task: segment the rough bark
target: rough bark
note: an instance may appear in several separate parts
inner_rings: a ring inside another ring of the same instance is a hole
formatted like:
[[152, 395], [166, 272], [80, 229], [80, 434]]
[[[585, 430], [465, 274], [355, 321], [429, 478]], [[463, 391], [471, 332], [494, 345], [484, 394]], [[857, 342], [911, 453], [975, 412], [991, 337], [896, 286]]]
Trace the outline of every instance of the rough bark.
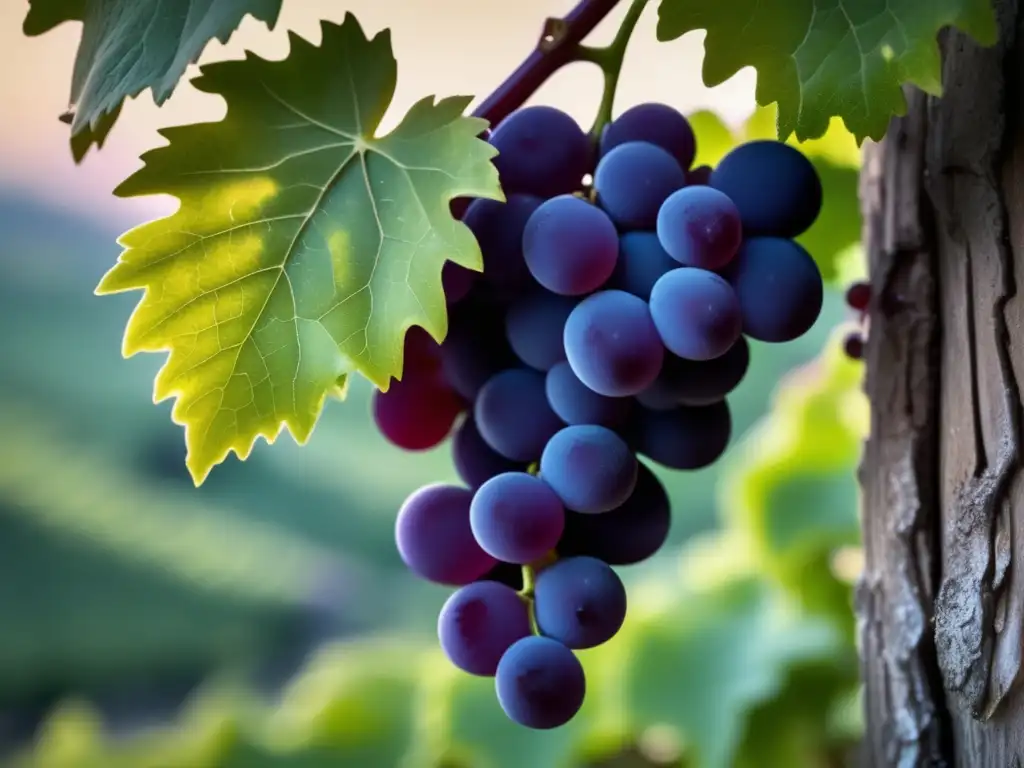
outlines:
[[1020, 378], [1024, 372], [1024, 308], [1017, 296], [1018, 260], [1024, 259], [1024, 127], [1019, 118], [1024, 52], [1018, 46], [1018, 0], [998, 0], [1001, 44], [983, 49], [958, 32], [942, 36], [945, 93], [941, 100], [910, 92], [908, 116], [895, 120], [885, 141], [868, 149], [862, 181], [865, 237], [875, 295], [871, 311], [865, 388], [873, 405], [872, 427], [862, 464], [866, 566], [857, 598], [868, 729], [864, 762], [871, 766], [928, 766], [1014, 768], [1024, 767], [1024, 704], [1019, 683], [1024, 643], [1024, 567], [1024, 490], [1020, 472]]

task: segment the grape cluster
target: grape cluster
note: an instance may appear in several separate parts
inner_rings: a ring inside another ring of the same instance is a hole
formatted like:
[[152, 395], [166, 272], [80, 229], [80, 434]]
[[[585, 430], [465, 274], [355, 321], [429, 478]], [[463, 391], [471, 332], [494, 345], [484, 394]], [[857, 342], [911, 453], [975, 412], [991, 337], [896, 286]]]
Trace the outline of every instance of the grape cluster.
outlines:
[[505, 119], [490, 136], [507, 201], [474, 200], [462, 216], [482, 247], [484, 270], [480, 276], [449, 263], [444, 272], [451, 330], [441, 346], [416, 326], [407, 334], [403, 378], [374, 398], [375, 421], [388, 440], [410, 451], [437, 446], [450, 435], [454, 464], [463, 486], [436, 484], [419, 489], [404, 502], [395, 526], [398, 550], [410, 569], [424, 579], [458, 588], [441, 609], [438, 626], [441, 646], [454, 665], [470, 674], [495, 677], [497, 698], [510, 719], [534, 729], [556, 728], [574, 717], [585, 697], [584, 671], [574, 651], [606, 643], [626, 619], [627, 593], [615, 569], [653, 557], [667, 540], [672, 516], [665, 488], [641, 457], [667, 468], [690, 471], [710, 465], [724, 453], [732, 432], [727, 396], [742, 381], [749, 364], [748, 338], [775, 343], [793, 340], [811, 328], [822, 307], [823, 284], [814, 260], [792, 239], [810, 226], [821, 208], [822, 188], [813, 166], [798, 150], [779, 142], [758, 140], [737, 147], [714, 168], [694, 167], [695, 137], [686, 118], [666, 105], [644, 103], [608, 124], [596, 146], [572, 118], [551, 106], [526, 107]]

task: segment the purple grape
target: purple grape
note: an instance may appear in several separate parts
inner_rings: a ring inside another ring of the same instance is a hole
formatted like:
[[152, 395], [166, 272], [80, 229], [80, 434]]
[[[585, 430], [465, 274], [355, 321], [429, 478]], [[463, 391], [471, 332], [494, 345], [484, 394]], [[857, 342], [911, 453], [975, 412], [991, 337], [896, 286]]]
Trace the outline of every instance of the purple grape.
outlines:
[[637, 408], [635, 436], [636, 447], [639, 452], [661, 465], [672, 469], [693, 470], [709, 466], [721, 457], [729, 443], [732, 428], [730, 411], [725, 400], [707, 406], [681, 406], [669, 411], [653, 411]]
[[403, 350], [403, 379], [408, 376], [417, 376], [429, 373], [439, 373], [441, 369], [441, 357], [440, 346], [430, 335], [426, 330], [418, 326], [411, 326], [406, 333]]
[[484, 574], [496, 564], [496, 559], [484, 552], [474, 538], [470, 523], [470, 509], [473, 493], [465, 488], [441, 484], [433, 484], [421, 488], [408, 497], [400, 509], [396, 521], [396, 542], [400, 556], [410, 570], [422, 578], [435, 583], [453, 586], [469, 584]]
[[475, 422], [485, 442], [501, 455], [514, 461], [527, 462], [538, 460], [547, 441], [564, 425], [547, 403], [544, 374], [530, 369], [518, 368], [501, 372], [490, 379], [481, 390], [474, 406]]
[[779, 238], [758, 237], [746, 240], [735, 258], [722, 273], [732, 286], [738, 298], [742, 314], [743, 332], [756, 340], [778, 343], [794, 340], [808, 331], [817, 320], [823, 306], [824, 288], [820, 271], [812, 258], [803, 247], [791, 240]]
[[540, 475], [570, 511], [592, 514], [607, 512], [623, 504], [633, 492], [637, 481], [638, 461], [628, 445], [613, 431], [599, 425], [575, 425], [566, 427], [554, 435], [545, 448], [540, 461]]
[[648, 302], [654, 284], [662, 275], [680, 266], [663, 248], [655, 232], [637, 231], [623, 234], [619, 242], [619, 255], [615, 271], [609, 283], [609, 287], [625, 291]]
[[545, 385], [548, 402], [554, 412], [567, 424], [594, 424], [609, 427], [616, 427], [626, 422], [631, 411], [631, 400], [623, 397], [614, 398], [601, 395], [588, 388], [575, 374], [568, 362], [562, 362], [551, 368], [546, 377]]
[[479, 581], [457, 589], [447, 600], [439, 613], [438, 632], [441, 648], [454, 666], [470, 674], [481, 676], [495, 676], [501, 658], [516, 641], [532, 635], [528, 607], [522, 598], [510, 587], [494, 581]]
[[696, 268], [680, 268], [667, 273], [653, 287], [649, 304], [651, 317], [665, 347], [674, 354], [689, 360], [710, 360], [724, 355], [737, 341], [743, 331], [743, 317], [738, 297], [730, 284], [716, 273]]
[[445, 263], [442, 272], [442, 281], [448, 307], [463, 300], [469, 293], [480, 274], [450, 261]]
[[587, 135], [571, 116], [550, 106], [530, 106], [512, 113], [493, 129], [490, 142], [500, 153], [493, 161], [499, 173], [505, 193], [523, 193], [548, 198], [577, 191], [581, 186], [583, 176], [588, 172], [592, 155], [591, 143]]
[[563, 195], [546, 201], [533, 213], [526, 225], [522, 240], [523, 254], [529, 271], [537, 282], [552, 292], [568, 296], [578, 296], [592, 292], [605, 283], [612, 275], [618, 255], [618, 235], [614, 224], [605, 212], [583, 199], [570, 195]]
[[565, 325], [564, 340], [567, 359], [575, 375], [594, 392], [610, 397], [625, 397], [635, 395], [647, 388], [656, 379], [664, 357], [664, 348], [645, 301], [623, 291], [609, 290], [599, 292], [583, 300], [571, 313]]
[[517, 366], [518, 362], [506, 339], [503, 316], [491, 305], [486, 305], [471, 294], [451, 310], [449, 332], [440, 349], [444, 376], [454, 390], [467, 400], [472, 401], [478, 394], [483, 385], [498, 372]]
[[721, 269], [735, 256], [744, 237], [739, 211], [727, 195], [709, 186], [689, 186], [672, 193], [660, 208], [657, 219], [657, 237], [667, 253], [681, 265], [711, 270]]
[[659, 208], [671, 194], [686, 185], [685, 172], [671, 155], [655, 145], [641, 142], [632, 142], [618, 145], [601, 159], [594, 175], [594, 188], [599, 204], [620, 229], [655, 229]]
[[578, 302], [572, 298], [557, 295], [542, 289], [538, 289], [522, 297], [510, 306], [506, 315], [506, 335], [512, 349], [523, 363], [537, 370], [546, 371], [565, 359], [563, 336], [565, 321]]
[[497, 698], [502, 709], [513, 722], [532, 729], [545, 730], [559, 727], [570, 721], [582, 707], [586, 690], [585, 675], [581, 664], [574, 654], [562, 644], [548, 638], [532, 636], [518, 641], [509, 648], [499, 662], [495, 678]]
[[709, 405], [722, 400], [740, 384], [747, 372], [750, 360], [750, 347], [746, 339], [742, 335], [725, 355], [706, 361], [690, 361], [671, 354], [666, 356], [659, 376], [651, 386], [635, 397], [640, 404], [651, 410], [670, 410], [680, 405]]
[[695, 157], [696, 142], [693, 130], [685, 116], [670, 106], [658, 103], [643, 103], [630, 108], [610, 123], [603, 133], [601, 141], [601, 155], [605, 154], [616, 147], [629, 142], [646, 142], [657, 146], [671, 154], [683, 170], [689, 169]]
[[472, 414], [468, 414], [454, 434], [452, 441], [452, 455], [454, 466], [461, 480], [471, 489], [476, 489], [493, 477], [506, 472], [521, 471], [526, 468], [523, 463], [512, 461], [500, 455], [489, 446], [480, 434]]
[[534, 605], [536, 624], [541, 634], [559, 642], [572, 649], [593, 648], [610, 640], [620, 629], [625, 619], [627, 607], [626, 592], [621, 580], [608, 564], [593, 557], [577, 556], [558, 561], [540, 572], [536, 579], [534, 594]]
[[391, 443], [407, 451], [420, 451], [436, 447], [448, 436], [458, 415], [464, 410], [465, 405], [461, 398], [436, 373], [411, 370], [399, 381], [392, 380], [387, 392], [374, 391], [372, 398], [372, 411], [375, 423], [383, 436]]
[[481, 548], [496, 559], [506, 562], [525, 565], [539, 560], [556, 548], [564, 527], [564, 508], [558, 496], [545, 481], [524, 472], [514, 472], [499, 475], [487, 481], [475, 493], [470, 509], [470, 521], [473, 534]]
[[740, 213], [746, 237], [765, 236], [792, 238], [806, 231], [816, 219], [822, 207], [823, 197], [821, 182], [813, 165], [800, 151], [784, 143], [772, 140], [758, 140], [739, 145], [722, 159], [711, 175], [711, 185], [731, 197]]
[[506, 203], [482, 198], [476, 199], [469, 205], [462, 220], [474, 234], [481, 249], [484, 267], [483, 280], [506, 295], [515, 295], [530, 284], [531, 279], [523, 257], [521, 243], [526, 222], [543, 201], [541, 198], [527, 195], [508, 194]]
[[646, 465], [640, 462], [636, 486], [630, 497], [619, 508], [597, 515], [567, 512], [564, 532], [557, 549], [561, 557], [584, 555], [597, 558], [611, 565], [620, 566], [643, 562], [656, 554], [667, 540], [671, 526], [671, 511], [669, 499], [662, 483]]

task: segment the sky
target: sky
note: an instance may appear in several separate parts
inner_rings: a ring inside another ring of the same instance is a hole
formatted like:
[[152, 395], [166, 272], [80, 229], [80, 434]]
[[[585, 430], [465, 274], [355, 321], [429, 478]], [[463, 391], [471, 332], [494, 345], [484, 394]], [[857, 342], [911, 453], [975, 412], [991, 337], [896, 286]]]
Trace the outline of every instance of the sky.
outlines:
[[[0, 120], [0, 188], [13, 188], [67, 210], [97, 218], [110, 225], [127, 228], [174, 209], [173, 201], [158, 197], [123, 200], [110, 195], [119, 182], [140, 166], [139, 154], [165, 142], [156, 132], [159, 127], [219, 119], [225, 112], [222, 99], [193, 90], [186, 80], [197, 73], [192, 67], [171, 98], [157, 109], [148, 91], [128, 103], [102, 151], [92, 151], [80, 167], [73, 163], [68, 146], [68, 127], [57, 119], [67, 107], [70, 78], [81, 24], [66, 24], [40, 37], [26, 38], [20, 28], [28, 8], [28, 0], [5, 0], [0, 5], [0, 102], [5, 108]], [[319, 20], [341, 21], [346, 11], [353, 13], [369, 34], [390, 26], [398, 65], [398, 90], [385, 124], [394, 124], [411, 104], [430, 94], [486, 96], [531, 51], [546, 17], [565, 15], [575, 0], [518, 0], [517, 4], [483, 0], [286, 0], [275, 31], [248, 17], [226, 46], [211, 42], [199, 63], [242, 57], [246, 49], [273, 60], [287, 55], [287, 30], [319, 43]], [[742, 121], [753, 109], [754, 72], [747, 69], [715, 89], [704, 88], [700, 76], [703, 34], [698, 32], [667, 44], [655, 41], [656, 2], [651, 2], [634, 34], [618, 89], [616, 112], [643, 101], [661, 101], [686, 111], [710, 107], [730, 123]], [[556, 74], [530, 102], [559, 106], [588, 127], [599, 103], [601, 82], [597, 67], [577, 63]], [[609, 41], [628, 2], [624, 2], [587, 41], [597, 44]]]

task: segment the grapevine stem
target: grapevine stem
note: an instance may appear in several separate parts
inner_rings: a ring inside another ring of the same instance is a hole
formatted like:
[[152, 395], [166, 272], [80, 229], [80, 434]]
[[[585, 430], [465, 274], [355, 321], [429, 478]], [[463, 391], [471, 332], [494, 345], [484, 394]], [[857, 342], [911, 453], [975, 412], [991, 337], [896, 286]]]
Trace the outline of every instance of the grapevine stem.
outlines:
[[612, 42], [605, 48], [589, 48], [581, 47], [582, 58], [593, 62], [601, 68], [604, 76], [604, 83], [602, 97], [594, 123], [591, 128], [590, 135], [595, 142], [599, 140], [602, 129], [611, 120], [615, 97], [626, 50], [634, 30], [647, 4], [647, 0], [633, 0]]
[[606, 47], [586, 47], [581, 43], [611, 11], [620, 0], [581, 0], [564, 18], [547, 18], [539, 41], [533, 52], [478, 106], [473, 115], [487, 120], [492, 127], [524, 104], [548, 78], [564, 66], [575, 61], [588, 61], [600, 67], [604, 77], [603, 92], [597, 115], [589, 133], [596, 143], [604, 126], [610, 121], [620, 74], [626, 50], [633, 32], [648, 0], [633, 0], [612, 42]]
[[547, 20], [539, 42], [533, 52], [478, 106], [472, 115], [488, 120], [492, 127], [524, 104], [548, 78], [565, 65], [578, 60], [582, 40], [605, 18], [620, 0], [581, 0], [563, 19], [551, 18]]

